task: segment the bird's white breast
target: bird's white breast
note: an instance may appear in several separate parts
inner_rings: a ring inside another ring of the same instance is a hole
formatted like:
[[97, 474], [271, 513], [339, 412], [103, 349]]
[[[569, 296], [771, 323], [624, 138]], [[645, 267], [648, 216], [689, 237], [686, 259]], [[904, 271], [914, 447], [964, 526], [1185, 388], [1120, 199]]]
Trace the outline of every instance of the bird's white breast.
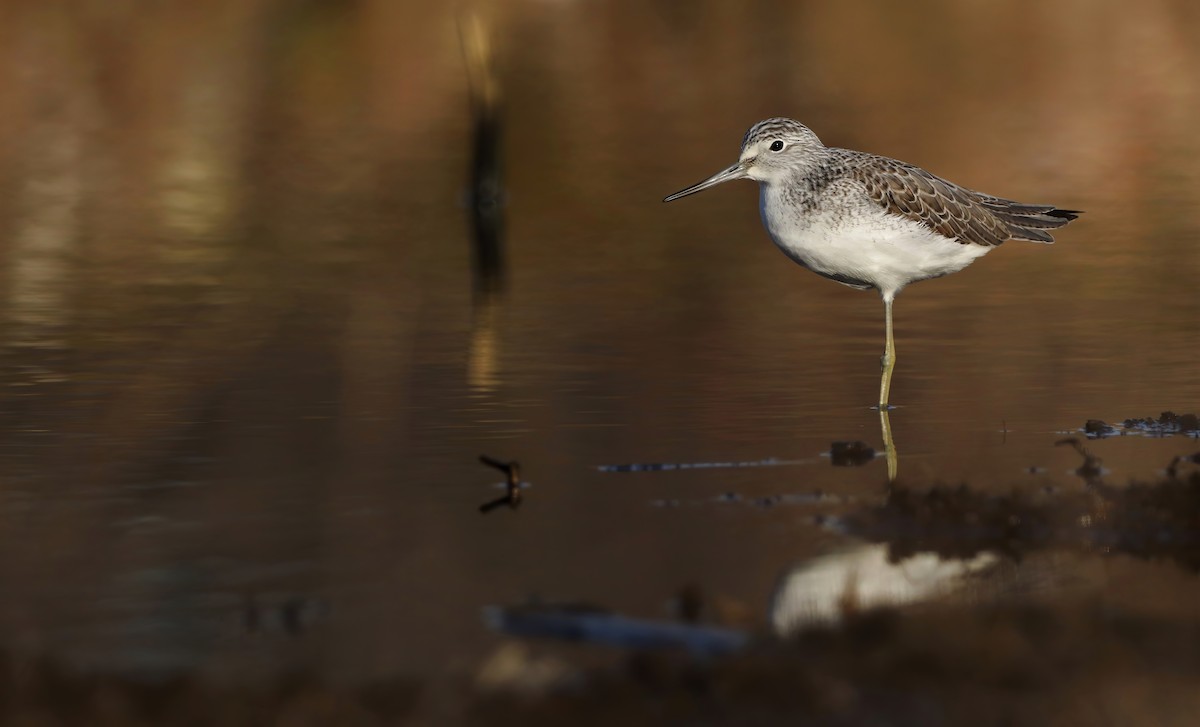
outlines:
[[964, 244], [939, 234], [919, 222], [885, 211], [847, 181], [830, 185], [818, 203], [805, 209], [785, 197], [782, 185], [762, 184], [760, 191], [760, 211], [764, 225], [776, 245], [792, 259], [815, 272], [851, 285], [856, 281], [879, 290], [889, 297], [909, 283], [959, 271], [992, 249], [978, 244]]

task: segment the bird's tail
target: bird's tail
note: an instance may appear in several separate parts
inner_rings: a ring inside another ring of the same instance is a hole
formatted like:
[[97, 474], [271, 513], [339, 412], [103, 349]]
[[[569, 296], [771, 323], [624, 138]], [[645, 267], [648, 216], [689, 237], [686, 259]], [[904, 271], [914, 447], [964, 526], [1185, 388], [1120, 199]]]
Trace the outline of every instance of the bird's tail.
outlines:
[[980, 200], [996, 217], [1006, 224], [1013, 239], [1050, 244], [1055, 240], [1046, 230], [1061, 228], [1076, 218], [1083, 212], [1075, 210], [1059, 209], [1052, 205], [1026, 204], [995, 197], [986, 197]]

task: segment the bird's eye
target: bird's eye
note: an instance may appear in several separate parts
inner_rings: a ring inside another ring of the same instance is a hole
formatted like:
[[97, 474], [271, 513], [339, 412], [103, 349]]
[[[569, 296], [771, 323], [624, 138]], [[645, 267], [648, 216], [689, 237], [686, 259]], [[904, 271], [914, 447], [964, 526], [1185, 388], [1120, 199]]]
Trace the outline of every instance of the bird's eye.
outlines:
[[784, 143], [780, 140], [776, 140], [771, 143], [769, 148], [771, 151], [776, 152], [782, 151], [784, 147]]

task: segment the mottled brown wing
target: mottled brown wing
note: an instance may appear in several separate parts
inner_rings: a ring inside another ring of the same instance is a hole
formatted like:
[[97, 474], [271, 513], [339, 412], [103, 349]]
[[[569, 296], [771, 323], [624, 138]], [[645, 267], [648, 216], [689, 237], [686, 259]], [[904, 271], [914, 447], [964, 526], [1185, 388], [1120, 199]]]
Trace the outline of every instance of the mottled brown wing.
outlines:
[[849, 170], [852, 176], [864, 185], [870, 197], [888, 211], [925, 224], [939, 234], [966, 244], [996, 246], [1012, 238], [1008, 225], [980, 202], [977, 194], [906, 163], [884, 157], [864, 155], [861, 162]]

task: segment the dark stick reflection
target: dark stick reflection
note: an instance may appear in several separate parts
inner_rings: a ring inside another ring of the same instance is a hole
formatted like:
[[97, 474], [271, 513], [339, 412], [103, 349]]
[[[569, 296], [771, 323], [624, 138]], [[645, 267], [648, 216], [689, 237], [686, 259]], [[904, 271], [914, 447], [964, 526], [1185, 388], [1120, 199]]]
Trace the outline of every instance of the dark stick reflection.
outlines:
[[483, 21], [474, 12], [465, 12], [458, 20], [468, 74], [472, 119], [472, 147], [468, 202], [473, 234], [473, 254], [476, 289], [486, 295], [502, 287], [504, 274], [503, 237], [504, 186], [502, 168], [502, 91], [495, 75], [490, 43]]

